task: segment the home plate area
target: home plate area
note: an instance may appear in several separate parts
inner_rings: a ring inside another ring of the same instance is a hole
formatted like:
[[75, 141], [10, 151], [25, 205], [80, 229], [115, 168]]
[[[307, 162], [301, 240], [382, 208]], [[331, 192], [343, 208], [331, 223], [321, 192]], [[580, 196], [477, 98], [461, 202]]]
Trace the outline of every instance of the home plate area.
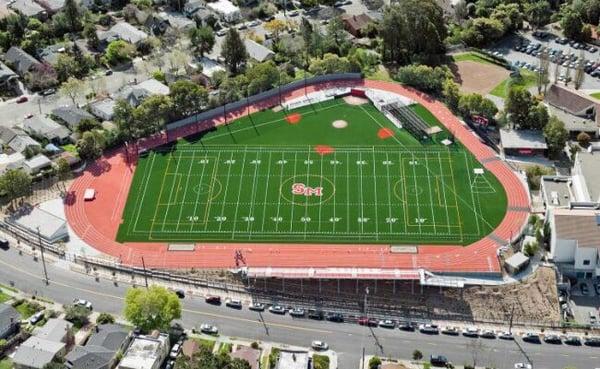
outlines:
[[165, 158], [165, 152], [151, 152], [137, 170], [141, 171], [136, 198], [125, 211], [125, 221], [120, 229], [118, 239], [132, 241], [151, 241], [192, 242], [198, 239], [213, 241], [247, 241], [346, 242], [421, 243], [467, 244], [483, 237], [492, 231], [498, 220], [481, 205], [496, 196], [493, 176], [485, 171], [473, 172], [479, 166], [475, 160], [464, 152], [441, 149], [402, 149], [387, 147], [363, 147], [337, 148], [328, 155], [321, 155], [311, 147], [216, 147], [216, 146], [178, 148]]

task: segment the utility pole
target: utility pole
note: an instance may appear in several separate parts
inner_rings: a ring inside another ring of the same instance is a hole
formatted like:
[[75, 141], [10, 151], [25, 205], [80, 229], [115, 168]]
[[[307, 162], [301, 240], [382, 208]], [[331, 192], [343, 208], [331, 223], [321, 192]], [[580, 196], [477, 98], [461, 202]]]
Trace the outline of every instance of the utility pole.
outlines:
[[37, 228], [38, 242], [40, 249], [42, 262], [43, 266], [44, 276], [44, 281], [47, 285], [49, 284], [49, 280], [46, 267], [44, 251], [44, 247], [42, 244], [41, 236], [39, 226]]
[[145, 265], [144, 257], [143, 256], [141, 257], [143, 269], [144, 273], [145, 283], [146, 288], [148, 289], [148, 282], [147, 273]]

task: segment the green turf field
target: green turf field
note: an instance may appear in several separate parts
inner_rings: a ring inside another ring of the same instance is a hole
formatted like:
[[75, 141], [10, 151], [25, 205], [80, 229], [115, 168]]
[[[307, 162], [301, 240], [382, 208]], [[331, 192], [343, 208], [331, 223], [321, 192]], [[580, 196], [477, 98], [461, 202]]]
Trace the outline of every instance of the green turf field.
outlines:
[[[496, 178], [487, 171], [480, 173], [481, 165], [459, 143], [448, 147], [437, 143], [449, 135], [445, 132], [436, 134], [433, 141], [422, 144], [405, 131], [398, 129], [372, 105], [349, 105], [340, 99], [294, 110], [302, 116], [298, 124], [288, 124], [283, 112], [263, 111], [204, 134], [149, 153], [139, 160], [117, 238], [121, 241], [165, 241], [174, 242], [213, 241], [320, 242], [416, 244], [468, 244], [490, 233], [501, 220], [506, 210], [506, 194]], [[441, 125], [425, 108], [415, 104], [411, 108], [429, 125]], [[315, 145], [327, 145], [335, 150], [324, 155], [315, 151]], [[346, 120], [347, 128], [333, 128], [332, 121]], [[391, 137], [381, 138], [382, 129], [395, 134]]]

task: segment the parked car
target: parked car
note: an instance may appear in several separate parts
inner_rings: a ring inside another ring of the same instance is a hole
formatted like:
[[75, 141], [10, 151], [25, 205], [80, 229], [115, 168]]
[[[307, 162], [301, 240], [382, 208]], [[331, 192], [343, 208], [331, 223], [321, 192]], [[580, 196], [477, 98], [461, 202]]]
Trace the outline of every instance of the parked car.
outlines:
[[200, 329], [201, 332], [207, 334], [214, 335], [218, 334], [218, 329], [216, 326], [209, 324], [201, 324]]
[[19, 96], [21, 97], [17, 98], [16, 103], [19, 104], [23, 103], [28, 101], [28, 97], [26, 96]]
[[113, 71], [111, 69], [107, 69], [105, 72], [105, 76], [109, 76], [113, 74]]
[[415, 323], [407, 321], [402, 321], [398, 323], [398, 327], [400, 330], [407, 331], [415, 331], [416, 325]]
[[498, 337], [499, 339], [508, 340], [514, 340], [514, 337], [512, 333], [507, 331], [505, 331], [500, 333], [499, 332]]
[[324, 351], [328, 350], [328, 345], [326, 342], [318, 340], [314, 340], [316, 341], [312, 341], [311, 346], [315, 351]]
[[263, 304], [259, 302], [253, 302], [249, 307], [249, 309], [253, 311], [257, 311], [261, 312], [264, 311], [265, 307], [264, 304]]
[[462, 335], [466, 337], [477, 338], [479, 335], [479, 329], [478, 329], [475, 327], [468, 327], [464, 329], [463, 328]]
[[528, 332], [522, 338], [524, 342], [533, 343], [541, 343], [540, 337], [538, 334], [534, 333]]
[[308, 318], [310, 319], [319, 320], [323, 320], [325, 315], [324, 315], [323, 311], [315, 309], [309, 309], [308, 312]]
[[458, 327], [449, 326], [445, 326], [441, 331], [442, 334], [453, 336], [458, 336], [460, 333], [460, 331]]
[[176, 343], [172, 348], [169, 354], [169, 358], [174, 359], [176, 359], [179, 354], [181, 350], [181, 345], [178, 343]]
[[581, 346], [582, 343], [580, 338], [577, 336], [568, 336], [564, 339], [564, 343], [567, 345], [576, 346]]
[[223, 28], [215, 32], [216, 36], [221, 37], [225, 36], [227, 34], [228, 30], [228, 28]]
[[531, 364], [527, 363], [515, 363], [514, 368], [517, 369], [531, 369], [533, 368]]
[[242, 309], [242, 303], [240, 300], [236, 299], [227, 299], [225, 305], [228, 307], [236, 309]]
[[596, 347], [600, 347], [600, 338], [598, 337], [586, 337], [585, 340], [584, 344], [587, 346]]
[[184, 290], [180, 289], [177, 289], [173, 291], [177, 296], [177, 297], [181, 299], [185, 298], [185, 294]]
[[329, 312], [326, 316], [326, 320], [333, 322], [337, 322], [339, 323], [344, 322], [344, 318], [342, 314], [340, 313], [333, 312]]
[[44, 313], [43, 311], [40, 311], [36, 313], [29, 318], [29, 323], [33, 325], [37, 324], [39, 322], [43, 319], [45, 314]]
[[388, 319], [384, 320], [380, 320], [378, 324], [380, 328], [381, 327], [383, 328], [394, 329], [395, 327], [395, 323], [391, 320]]
[[304, 317], [305, 315], [305, 310], [301, 308], [294, 308], [290, 310], [290, 316], [295, 317]]
[[8, 250], [9, 248], [9, 241], [6, 239], [2, 237], [0, 237], [0, 249]]
[[286, 311], [284, 307], [280, 305], [273, 305], [269, 307], [269, 311], [274, 314], [283, 315], [284, 315]]
[[479, 336], [482, 338], [491, 339], [495, 339], [496, 337], [496, 335], [494, 331], [490, 330], [485, 330], [481, 332]]
[[545, 343], [554, 344], [561, 344], [562, 342], [560, 336], [554, 334], [544, 335], [544, 341]]
[[39, 94], [42, 96], [47, 96], [52, 95], [56, 93], [56, 89], [52, 88], [51, 88], [43, 90]]
[[376, 327], [378, 326], [378, 322], [376, 319], [372, 318], [364, 317], [360, 317], [358, 320], [358, 324], [361, 325], [371, 327]]
[[80, 306], [84, 307], [89, 310], [93, 310], [93, 308], [92, 303], [87, 300], [81, 299], [76, 299], [73, 301], [73, 305], [76, 306]]
[[248, 26], [251, 27], [255, 27], [261, 24], [261, 21], [257, 19], [254, 20], [248, 23]]
[[221, 300], [220, 296], [208, 295], [210, 296], [205, 297], [205, 302], [211, 304], [215, 305], [219, 305], [221, 304]]
[[433, 366], [438, 366], [447, 367], [449, 363], [447, 358], [445, 356], [441, 355], [431, 355], [430, 358], [430, 364]]
[[582, 295], [586, 296], [589, 295], [589, 289], [587, 285], [587, 283], [581, 283], [580, 286], [580, 290], [582, 294]]
[[419, 330], [421, 333], [428, 334], [439, 334], [439, 327], [438, 329], [437, 325], [429, 324], [422, 324], [419, 326]]

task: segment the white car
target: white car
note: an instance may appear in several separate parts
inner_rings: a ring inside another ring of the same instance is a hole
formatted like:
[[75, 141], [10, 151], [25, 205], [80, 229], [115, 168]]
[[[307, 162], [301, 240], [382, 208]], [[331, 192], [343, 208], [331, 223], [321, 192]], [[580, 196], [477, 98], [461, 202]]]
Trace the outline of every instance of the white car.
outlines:
[[281, 315], [285, 314], [286, 311], [284, 307], [280, 305], [271, 305], [273, 306], [269, 307], [269, 311], [272, 313]]
[[393, 329], [395, 328], [395, 324], [392, 320], [386, 319], [388, 320], [382, 320], [378, 322], [379, 327]]
[[200, 330], [202, 333], [214, 335], [218, 333], [218, 329], [216, 326], [209, 324], [203, 324], [200, 326]]
[[514, 366], [515, 369], [531, 369], [533, 368], [531, 364], [527, 363], [516, 363]]
[[505, 331], [500, 333], [499, 332], [498, 337], [499, 339], [508, 340], [514, 340], [514, 337], [512, 333], [507, 331]]
[[260, 311], [260, 312], [264, 311], [265, 307], [264, 304], [263, 304], [259, 302], [253, 302], [249, 307], [250, 310], [255, 311]]
[[176, 359], [179, 354], [179, 353], [181, 349], [181, 345], [178, 343], [176, 343], [172, 348], [170, 352], [169, 357], [172, 359]]
[[328, 350], [328, 345], [327, 343], [323, 341], [315, 340], [316, 341], [312, 341], [311, 346], [314, 350], [319, 351], [324, 351]]
[[462, 335], [466, 337], [478, 337], [479, 335], [479, 330], [475, 327], [468, 327], [464, 329], [463, 328]]
[[76, 299], [73, 301], [73, 305], [76, 306], [81, 306], [91, 310], [93, 309], [92, 303], [86, 300], [82, 299]]
[[226, 306], [229, 307], [236, 309], [241, 309], [242, 307], [242, 303], [240, 300], [236, 299], [230, 299], [226, 300]]

